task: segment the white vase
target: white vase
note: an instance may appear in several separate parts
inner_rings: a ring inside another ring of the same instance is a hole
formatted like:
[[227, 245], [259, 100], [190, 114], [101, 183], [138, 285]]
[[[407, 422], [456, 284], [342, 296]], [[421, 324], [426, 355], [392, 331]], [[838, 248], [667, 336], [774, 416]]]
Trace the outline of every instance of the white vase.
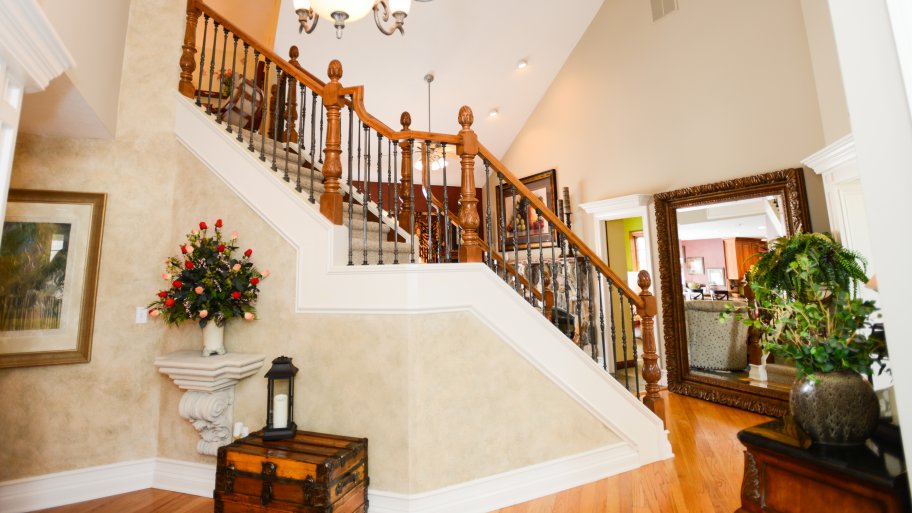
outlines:
[[203, 342], [204, 346], [202, 352], [202, 356], [221, 355], [227, 352], [224, 345], [224, 326], [219, 326], [214, 322], [208, 322], [202, 330], [203, 332]]

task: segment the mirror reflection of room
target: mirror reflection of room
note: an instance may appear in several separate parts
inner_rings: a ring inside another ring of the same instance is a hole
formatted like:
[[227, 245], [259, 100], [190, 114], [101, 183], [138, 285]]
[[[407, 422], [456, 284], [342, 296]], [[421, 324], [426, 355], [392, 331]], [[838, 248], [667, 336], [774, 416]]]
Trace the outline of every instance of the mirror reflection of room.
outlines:
[[743, 283], [744, 275], [761, 254], [768, 250], [768, 241], [786, 235], [785, 215], [780, 195], [755, 198], [677, 209], [680, 264], [689, 362], [691, 371], [765, 387], [781, 387], [787, 391], [794, 378], [794, 370], [786, 365], [779, 374], [761, 376], [755, 368], [752, 377], [749, 355], [750, 334], [748, 328], [733, 315], [722, 321], [719, 316], [731, 304], [738, 313], [747, 314], [748, 303]]

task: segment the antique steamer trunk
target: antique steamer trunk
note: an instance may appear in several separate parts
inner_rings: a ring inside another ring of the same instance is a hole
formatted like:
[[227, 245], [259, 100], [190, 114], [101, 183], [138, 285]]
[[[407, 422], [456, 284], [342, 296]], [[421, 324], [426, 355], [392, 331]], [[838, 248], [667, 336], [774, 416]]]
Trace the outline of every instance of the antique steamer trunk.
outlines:
[[293, 439], [274, 441], [263, 441], [261, 430], [220, 449], [218, 453], [216, 484], [214, 492], [215, 513], [255, 513], [278, 512], [313, 513], [367, 513], [367, 492], [369, 483], [367, 461], [367, 439], [298, 431]]

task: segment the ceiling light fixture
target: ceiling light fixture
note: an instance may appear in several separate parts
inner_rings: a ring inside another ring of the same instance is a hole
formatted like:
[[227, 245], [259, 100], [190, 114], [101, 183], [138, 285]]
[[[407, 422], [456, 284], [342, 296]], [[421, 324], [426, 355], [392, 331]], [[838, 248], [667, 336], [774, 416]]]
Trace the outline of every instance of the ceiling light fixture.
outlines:
[[[404, 34], [403, 23], [409, 12], [411, 0], [294, 0], [294, 7], [299, 19], [299, 33], [312, 33], [321, 17], [334, 20], [337, 39], [341, 39], [346, 22], [354, 22], [364, 17], [373, 10], [375, 21], [379, 30], [386, 35], [391, 35], [397, 31]], [[415, 0], [427, 2], [431, 0]], [[390, 24], [391, 17], [395, 20]]]
[[492, 109], [489, 113], [489, 117], [493, 117], [491, 118], [498, 116], [499, 112], [499, 110], [495, 108], [496, 109]]
[[528, 65], [528, 61], [525, 59], [521, 59], [517, 64], [517, 69], [523, 69], [527, 67]]

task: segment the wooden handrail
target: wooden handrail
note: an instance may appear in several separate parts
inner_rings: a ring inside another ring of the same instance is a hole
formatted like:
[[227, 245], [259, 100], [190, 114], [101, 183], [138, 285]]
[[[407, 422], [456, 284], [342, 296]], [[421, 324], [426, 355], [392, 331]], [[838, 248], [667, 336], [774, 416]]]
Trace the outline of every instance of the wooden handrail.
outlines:
[[605, 262], [574, 233], [536, 196], [517, 178], [484, 146], [480, 145], [480, 155], [489, 162], [492, 168], [504, 177], [507, 182], [532, 204], [549, 222], [558, 231], [572, 244], [576, 247], [576, 250], [591, 261], [637, 308], [644, 308], [644, 303], [640, 295], [632, 290]]

